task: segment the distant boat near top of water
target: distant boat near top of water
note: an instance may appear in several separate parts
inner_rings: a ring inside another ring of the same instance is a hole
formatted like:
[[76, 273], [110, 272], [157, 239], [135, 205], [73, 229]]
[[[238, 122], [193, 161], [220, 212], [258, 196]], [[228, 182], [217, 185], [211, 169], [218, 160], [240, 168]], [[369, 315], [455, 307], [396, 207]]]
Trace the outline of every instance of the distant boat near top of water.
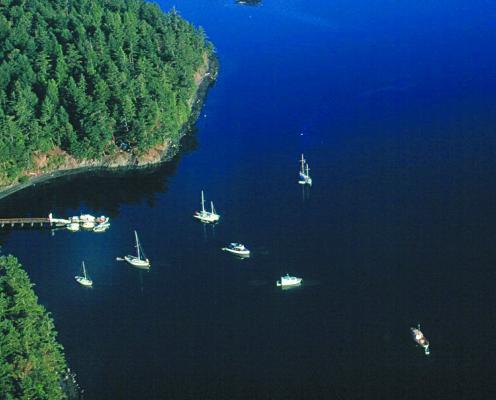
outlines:
[[196, 211], [193, 216], [193, 217], [198, 219], [202, 222], [207, 223], [214, 223], [219, 221], [220, 217], [220, 215], [216, 213], [213, 202], [211, 200], [211, 211], [206, 211], [205, 206], [204, 193], [202, 189], [201, 194], [201, 204], [202, 208], [201, 211]]
[[301, 168], [299, 172], [299, 178], [300, 178], [298, 183], [304, 185], [306, 184], [310, 186], [312, 185], [312, 178], [310, 177], [309, 170], [309, 166], [305, 159], [304, 160], [304, 156], [302, 153], [300, 162], [301, 164]]
[[92, 280], [88, 278], [84, 262], [83, 260], [82, 264], [83, 276], [75, 276], [75, 280], [82, 285], [85, 286], [89, 287], [93, 285], [93, 281]]
[[243, 257], [249, 257], [250, 255], [250, 250], [246, 248], [243, 244], [237, 243], [231, 243], [227, 246], [222, 248], [223, 251], [226, 251], [232, 254]]
[[429, 343], [429, 342], [420, 329], [420, 324], [418, 324], [417, 328], [411, 327], [412, 336], [415, 342], [421, 346], [424, 350], [425, 354], [428, 355], [430, 354]]
[[135, 237], [135, 245], [137, 252], [137, 256], [131, 255], [124, 256], [124, 260], [128, 262], [130, 264], [136, 267], [145, 268], [149, 268], [150, 266], [150, 261], [146, 257], [144, 253], [143, 249], [139, 241], [138, 235], [136, 231], [134, 231]]

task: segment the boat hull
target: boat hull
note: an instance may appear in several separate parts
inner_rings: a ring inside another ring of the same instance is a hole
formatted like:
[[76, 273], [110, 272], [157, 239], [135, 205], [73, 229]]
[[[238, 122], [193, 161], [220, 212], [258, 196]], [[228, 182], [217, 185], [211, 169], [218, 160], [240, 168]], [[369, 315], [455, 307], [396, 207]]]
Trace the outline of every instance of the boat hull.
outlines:
[[143, 260], [136, 257], [136, 256], [129, 255], [124, 257], [124, 260], [133, 266], [141, 268], [148, 268], [150, 267], [150, 263], [149, 260]]
[[411, 328], [412, 336], [413, 340], [420, 346], [424, 349], [425, 354], [428, 355], [430, 354], [429, 343], [427, 339], [419, 329], [415, 328]]
[[302, 281], [302, 278], [297, 278], [297, 279], [290, 282], [286, 282], [282, 280], [280, 281], [276, 281], [276, 285], [279, 287], [288, 287], [297, 286], [301, 285]]
[[71, 223], [67, 225], [67, 229], [72, 232], [75, 232], [80, 230], [80, 226], [79, 223], [71, 222], [73, 223]]
[[91, 287], [93, 283], [92, 280], [86, 278], [82, 276], [75, 276], [75, 280], [80, 284], [84, 286]]
[[94, 222], [86, 221], [87, 222], [83, 222], [82, 227], [84, 229], [91, 230], [95, 227], [95, 223]]
[[212, 214], [207, 212], [203, 213], [199, 212], [197, 212], [192, 216], [195, 218], [205, 223], [214, 223], [219, 221], [220, 217], [220, 216], [216, 214]]
[[104, 232], [108, 229], [110, 228], [110, 223], [106, 222], [95, 226], [93, 229], [93, 232], [99, 233]]
[[230, 248], [225, 247], [221, 249], [225, 251], [226, 251], [232, 254], [239, 256], [246, 257], [250, 256], [250, 250], [242, 250], [242, 251], [230, 249]]

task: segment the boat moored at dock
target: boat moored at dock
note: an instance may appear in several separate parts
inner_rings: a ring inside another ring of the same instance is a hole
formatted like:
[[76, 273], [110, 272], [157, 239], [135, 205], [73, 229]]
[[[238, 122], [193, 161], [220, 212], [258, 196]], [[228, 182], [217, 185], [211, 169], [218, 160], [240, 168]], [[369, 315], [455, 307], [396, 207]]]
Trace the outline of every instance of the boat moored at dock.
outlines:
[[104, 232], [110, 228], [110, 223], [108, 222], [102, 222], [104, 223], [100, 223], [95, 226], [94, 225], [93, 232], [97, 233]]

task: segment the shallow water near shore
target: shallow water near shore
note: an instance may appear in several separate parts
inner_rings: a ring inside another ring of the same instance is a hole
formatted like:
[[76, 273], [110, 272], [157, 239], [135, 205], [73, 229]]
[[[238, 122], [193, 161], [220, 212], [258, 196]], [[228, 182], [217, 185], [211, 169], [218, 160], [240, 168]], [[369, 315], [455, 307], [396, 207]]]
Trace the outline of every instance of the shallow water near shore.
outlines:
[[[458, 1], [408, 5], [389, 2], [263, 1], [259, 7], [247, 7], [223, 0], [206, 2], [184, 0], [174, 5], [183, 17], [203, 27], [216, 46], [221, 66], [218, 80], [209, 93], [194, 134], [196, 145], [171, 162], [145, 174], [76, 176], [24, 191], [0, 201], [1, 216], [68, 216], [86, 213], [110, 215], [111, 228], [103, 234], [42, 229], [0, 230], [1, 252], [16, 254], [29, 274], [41, 301], [52, 314], [68, 359], [89, 399], [485, 399], [496, 391], [491, 376], [496, 341], [494, 331], [495, 232], [496, 58], [493, 51], [495, 7], [487, 2], [472, 6]], [[114, 259], [132, 253], [135, 228], [153, 267], [148, 271], [134, 269]], [[206, 226], [193, 220], [202, 188], [222, 216], [218, 226]], [[254, 252], [249, 259], [239, 260], [219, 250], [232, 240], [243, 243]], [[298, 162], [302, 151], [309, 162], [314, 183], [312, 188], [298, 186]], [[419, 324], [431, 343], [431, 355], [427, 358], [410, 337], [410, 327]], [[281, 291], [274, 283], [286, 272], [304, 278], [302, 286]], [[95, 286], [87, 290], [74, 281], [83, 259]], [[161, 1], [165, 11], [174, 3]]]

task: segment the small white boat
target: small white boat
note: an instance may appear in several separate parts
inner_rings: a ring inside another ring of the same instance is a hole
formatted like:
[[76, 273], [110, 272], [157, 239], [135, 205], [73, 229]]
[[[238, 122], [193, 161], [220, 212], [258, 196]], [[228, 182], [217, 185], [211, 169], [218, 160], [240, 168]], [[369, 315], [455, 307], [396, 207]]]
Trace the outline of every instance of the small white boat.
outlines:
[[91, 221], [83, 221], [81, 227], [88, 230], [92, 230], [95, 226], [95, 222]]
[[302, 278], [295, 277], [287, 275], [282, 277], [281, 276], [281, 280], [276, 282], [277, 287], [282, 287], [295, 286], [300, 285], [302, 281]]
[[74, 232], [78, 231], [80, 230], [80, 226], [79, 222], [72, 222], [68, 224], [67, 223], [66, 227], [69, 231]]
[[302, 154], [300, 162], [301, 164], [301, 168], [299, 172], [299, 179], [298, 183], [304, 185], [306, 184], [310, 186], [312, 185], [312, 179], [309, 174], [309, 168], [308, 164], [304, 158], [304, 155]]
[[250, 250], [246, 248], [243, 244], [237, 243], [231, 243], [227, 246], [222, 248], [223, 251], [226, 251], [239, 256], [248, 257], [250, 254]]
[[417, 328], [411, 327], [412, 336], [415, 342], [423, 348], [426, 355], [430, 355], [429, 342], [420, 329], [420, 323]]
[[97, 224], [93, 229], [93, 232], [100, 233], [100, 232], [104, 232], [110, 227], [110, 223], [106, 222], [105, 222]]
[[90, 222], [95, 223], [96, 218], [92, 215], [88, 214], [83, 214], [79, 216], [79, 221], [82, 223], [86, 222]]
[[131, 255], [124, 256], [124, 260], [128, 262], [130, 264], [136, 267], [145, 268], [149, 268], [150, 266], [150, 261], [146, 257], [144, 254], [143, 249], [139, 242], [138, 235], [136, 231], [134, 231], [135, 235], [135, 242], [136, 242], [135, 246], [137, 250], [137, 256]]
[[83, 276], [75, 276], [75, 280], [79, 283], [84, 286], [88, 286], [88, 287], [93, 285], [93, 281], [92, 280], [88, 278], [85, 267], [84, 260], [82, 263]]
[[211, 210], [210, 212], [205, 209], [205, 205], [204, 194], [203, 189], [201, 192], [201, 202], [202, 210], [200, 211], [196, 211], [193, 216], [193, 217], [198, 219], [202, 222], [207, 223], [214, 223], [218, 221], [219, 221], [220, 217], [215, 211], [213, 202], [211, 202]]
[[109, 221], [109, 217], [107, 217], [103, 215], [101, 216], [96, 218], [95, 221], [97, 224], [101, 224], [108, 223]]

